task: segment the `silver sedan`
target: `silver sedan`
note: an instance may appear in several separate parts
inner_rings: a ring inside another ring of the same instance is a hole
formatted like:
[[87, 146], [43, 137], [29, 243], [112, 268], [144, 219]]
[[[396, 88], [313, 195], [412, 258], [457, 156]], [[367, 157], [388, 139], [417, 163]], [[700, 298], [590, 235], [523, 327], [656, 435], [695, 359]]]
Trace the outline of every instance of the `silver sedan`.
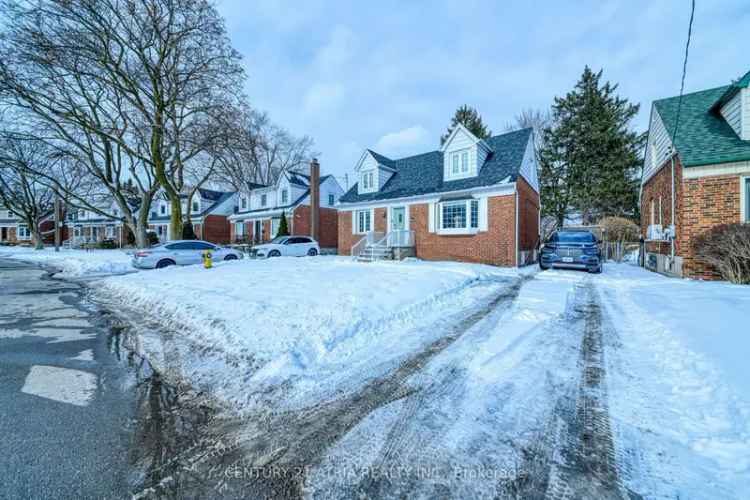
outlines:
[[209, 251], [214, 261], [225, 261], [241, 259], [243, 254], [230, 248], [218, 246], [208, 242], [197, 240], [177, 240], [135, 252], [132, 261], [133, 266], [140, 269], [158, 269], [174, 265], [190, 265], [202, 263], [204, 252]]

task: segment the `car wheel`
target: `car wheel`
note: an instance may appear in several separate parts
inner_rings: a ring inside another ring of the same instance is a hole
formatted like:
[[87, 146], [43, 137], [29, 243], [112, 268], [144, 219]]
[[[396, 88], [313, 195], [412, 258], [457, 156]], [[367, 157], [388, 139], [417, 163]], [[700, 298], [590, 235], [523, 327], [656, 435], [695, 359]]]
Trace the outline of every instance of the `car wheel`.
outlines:
[[307, 255], [310, 256], [316, 256], [318, 253], [317, 249], [313, 248], [312, 248], [308, 250]]
[[164, 259], [162, 260], [161, 260], [157, 263], [156, 268], [159, 269], [165, 268], [176, 264], [173, 260], [169, 259]]
[[225, 256], [224, 261], [226, 261], [237, 260], [237, 256], [232, 254], [228, 254], [230, 255]]
[[549, 267], [542, 265], [544, 264], [539, 263], [539, 266], [540, 270], [545, 271], [549, 269]]
[[270, 252], [269, 251], [268, 257], [278, 257], [281, 255], [279, 251], [278, 250], [274, 250]]

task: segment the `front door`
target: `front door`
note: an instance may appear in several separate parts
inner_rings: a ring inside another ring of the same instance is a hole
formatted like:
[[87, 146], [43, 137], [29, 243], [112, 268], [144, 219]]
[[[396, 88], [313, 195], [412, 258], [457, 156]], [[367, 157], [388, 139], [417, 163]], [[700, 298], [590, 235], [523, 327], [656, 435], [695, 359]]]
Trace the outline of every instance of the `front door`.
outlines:
[[391, 214], [391, 231], [401, 231], [406, 229], [406, 223], [405, 219], [406, 211], [405, 207], [393, 207]]
[[1, 228], [0, 229], [0, 241], [4, 241], [8, 239], [8, 229], [7, 227], [3, 227]]
[[262, 225], [260, 220], [256, 220], [255, 222], [254, 220], [254, 228], [253, 237], [255, 242], [261, 242], [262, 240]]

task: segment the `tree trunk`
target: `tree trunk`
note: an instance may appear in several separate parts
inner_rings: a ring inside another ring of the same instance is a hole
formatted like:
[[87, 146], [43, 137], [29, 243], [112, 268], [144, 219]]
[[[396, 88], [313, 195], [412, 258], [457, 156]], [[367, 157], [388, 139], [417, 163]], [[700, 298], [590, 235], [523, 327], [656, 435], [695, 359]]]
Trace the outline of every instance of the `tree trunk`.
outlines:
[[35, 250], [43, 250], [44, 248], [43, 237], [37, 225], [32, 228], [32, 236]]
[[182, 239], [183, 229], [183, 219], [179, 194], [175, 197], [170, 197], [171, 212], [170, 219], [170, 239], [174, 240], [178, 240]]

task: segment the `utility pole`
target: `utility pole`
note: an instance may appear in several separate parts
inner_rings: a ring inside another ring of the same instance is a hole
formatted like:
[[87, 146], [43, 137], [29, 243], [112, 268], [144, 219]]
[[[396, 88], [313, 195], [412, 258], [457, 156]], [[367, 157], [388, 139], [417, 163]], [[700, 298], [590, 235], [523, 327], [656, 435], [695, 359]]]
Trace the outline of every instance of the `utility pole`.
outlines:
[[55, 252], [60, 252], [61, 236], [61, 208], [60, 197], [56, 193], [54, 204], [54, 221], [55, 227], [54, 238]]

